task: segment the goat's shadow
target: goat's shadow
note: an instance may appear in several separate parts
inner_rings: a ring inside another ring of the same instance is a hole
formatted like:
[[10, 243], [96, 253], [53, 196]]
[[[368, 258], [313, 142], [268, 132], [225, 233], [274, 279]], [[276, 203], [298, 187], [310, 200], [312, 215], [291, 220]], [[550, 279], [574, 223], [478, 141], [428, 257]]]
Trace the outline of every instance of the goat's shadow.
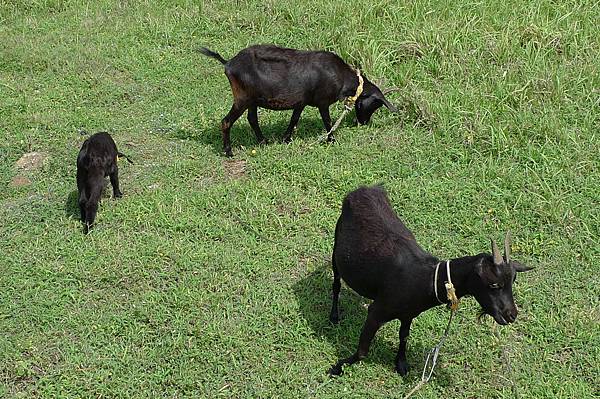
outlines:
[[[224, 151], [221, 130], [221, 118], [225, 115], [215, 116], [210, 119], [210, 128], [196, 135], [193, 131], [182, 129], [172, 131], [172, 135], [176, 138], [186, 140], [196, 140], [208, 146], [212, 147], [215, 152], [220, 154]], [[273, 118], [261, 118], [259, 114], [259, 124], [262, 132], [267, 141], [266, 145], [279, 144], [283, 143], [283, 138], [288, 127], [292, 111], [285, 111], [261, 110], [270, 113], [279, 112], [286, 117], [278, 116], [273, 122]], [[305, 110], [297, 126], [292, 135], [292, 140], [317, 140], [326, 134], [322, 120], [319, 116]], [[239, 151], [242, 147], [251, 148], [259, 146], [254, 132], [247, 120], [247, 110], [232, 126], [230, 132], [231, 145], [234, 152]], [[354, 117], [352, 113], [341, 123], [341, 127], [354, 125], [352, 121]], [[332, 115], [332, 125], [336, 120], [337, 116]]]
[[[336, 359], [330, 359], [329, 365], [323, 370], [324, 374], [328, 372], [329, 368], [341, 358], [346, 358], [356, 351], [361, 330], [367, 315], [367, 308], [370, 300], [363, 298], [343, 285], [340, 295], [340, 321], [336, 326], [329, 321], [329, 316], [332, 300], [332, 273], [328, 264], [316, 270], [297, 282], [293, 287], [299, 306], [302, 315], [318, 337], [323, 337], [335, 347], [336, 353]], [[394, 372], [395, 358], [398, 348], [398, 335], [394, 341], [383, 338], [380, 330], [371, 343], [369, 354], [361, 362], [369, 364], [375, 363], [383, 365], [398, 378], [402, 378]], [[409, 374], [402, 379], [408, 384], [413, 384], [420, 381], [422, 369], [424, 365], [424, 354], [429, 348], [423, 347], [421, 343], [408, 341], [407, 357], [410, 367]], [[438, 367], [435, 373], [437, 383], [445, 386], [451, 383], [449, 375]], [[346, 371], [349, 367], [360, 367], [360, 362], [350, 366], [344, 366]], [[392, 321], [393, 325], [399, 328], [399, 321]]]
[[76, 219], [80, 219], [80, 211], [78, 203], [78, 191], [74, 190], [69, 193], [65, 202], [65, 206], [64, 207], [66, 216], [72, 218]]

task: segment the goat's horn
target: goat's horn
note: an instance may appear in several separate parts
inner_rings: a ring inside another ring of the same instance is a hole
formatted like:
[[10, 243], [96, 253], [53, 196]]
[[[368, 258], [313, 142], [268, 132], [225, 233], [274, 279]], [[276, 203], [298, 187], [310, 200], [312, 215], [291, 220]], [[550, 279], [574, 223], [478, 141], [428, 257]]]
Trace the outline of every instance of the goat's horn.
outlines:
[[390, 88], [385, 89], [381, 92], [385, 95], [390, 94], [388, 93], [399, 91], [403, 89], [400, 87], [392, 87]]
[[491, 241], [492, 247], [493, 261], [495, 265], [501, 265], [503, 262], [503, 260], [498, 248], [494, 239], [492, 237]]
[[510, 252], [511, 240], [511, 236], [510, 231], [507, 231], [504, 242], [504, 257], [507, 264], [510, 263]]

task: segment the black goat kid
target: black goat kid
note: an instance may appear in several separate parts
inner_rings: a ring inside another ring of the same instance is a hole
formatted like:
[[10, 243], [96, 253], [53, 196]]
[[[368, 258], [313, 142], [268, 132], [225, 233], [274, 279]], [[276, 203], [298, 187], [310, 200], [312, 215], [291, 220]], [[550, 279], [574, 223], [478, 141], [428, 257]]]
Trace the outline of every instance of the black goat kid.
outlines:
[[81, 214], [81, 220], [85, 223], [84, 232], [88, 233], [94, 222], [97, 213], [98, 203], [105, 185], [105, 176], [109, 176], [115, 198], [119, 198], [123, 195], [119, 188], [117, 156], [125, 157], [130, 163], [134, 163], [128, 157], [118, 151], [115, 143], [111, 136], [105, 132], [100, 132], [93, 135], [84, 141], [77, 158], [77, 174], [78, 202]]
[[[406, 345], [412, 320], [422, 312], [442, 303], [448, 303], [444, 282], [448, 281], [445, 261], [441, 261], [423, 250], [417, 243], [412, 233], [395, 214], [384, 189], [380, 186], [362, 187], [348, 194], [343, 203], [341, 215], [336, 225], [332, 264], [334, 277], [333, 288], [333, 303], [330, 315], [330, 321], [336, 324], [339, 320], [338, 302], [342, 278], [356, 293], [373, 300], [368, 309], [368, 315], [362, 330], [357, 351], [349, 358], [341, 359], [330, 370], [331, 375], [341, 375], [343, 364], [351, 364], [364, 358], [377, 331], [384, 323], [397, 318], [401, 321], [399, 347], [396, 358], [396, 371], [403, 376], [407, 374]], [[455, 287], [457, 298], [467, 295], [473, 295], [485, 311], [502, 325], [514, 322], [517, 316], [517, 309], [513, 298], [512, 287], [516, 274], [531, 269], [510, 259], [510, 241], [507, 233], [504, 259], [492, 239], [492, 254], [483, 253], [449, 260], [450, 277]], [[439, 276], [435, 280], [437, 265]]]
[[[303, 110], [308, 105], [319, 109], [326, 131], [330, 132], [332, 127], [329, 106], [337, 101], [360, 94], [355, 103], [356, 116], [359, 123], [366, 124], [377, 109], [384, 105], [393, 112], [397, 112], [396, 108], [388, 101], [378, 87], [369, 81], [364, 75], [358, 76], [356, 71], [335, 54], [327, 51], [304, 51], [265, 45], [255, 45], [242, 50], [233, 58], [228, 61], [217, 53], [205, 48], [199, 49], [202, 54], [216, 59], [225, 65], [225, 74], [229, 80], [234, 99], [231, 109], [221, 123], [224, 151], [227, 156], [232, 156], [230, 137], [230, 128], [243, 113], [248, 109], [248, 120], [260, 144], [266, 142], [258, 123], [257, 107], [275, 110], [294, 110], [291, 119], [283, 139], [284, 142], [289, 142]], [[361, 78], [363, 80], [362, 93], [358, 89]], [[328, 134], [328, 141], [334, 141], [333, 134]]]

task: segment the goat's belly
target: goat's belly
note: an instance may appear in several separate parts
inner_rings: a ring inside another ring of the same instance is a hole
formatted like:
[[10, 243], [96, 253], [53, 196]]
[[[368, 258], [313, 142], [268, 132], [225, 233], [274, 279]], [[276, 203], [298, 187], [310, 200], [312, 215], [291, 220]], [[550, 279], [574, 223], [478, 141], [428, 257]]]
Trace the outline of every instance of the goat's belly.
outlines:
[[299, 106], [300, 104], [299, 102], [294, 100], [283, 98], [261, 98], [257, 100], [257, 104], [259, 107], [274, 110], [286, 110], [293, 109]]
[[337, 266], [341, 277], [348, 286], [361, 296], [371, 299], [375, 299], [377, 297], [380, 290], [383, 285], [380, 273], [374, 273], [374, 270], [363, 264], [359, 265], [353, 264], [340, 264], [338, 261]]
[[363, 297], [373, 300], [378, 296], [377, 294], [378, 290], [368, 286], [364, 284], [365, 283], [359, 285], [355, 284], [354, 285], [350, 283], [344, 279], [344, 280], [348, 286], [352, 288], [356, 293]]

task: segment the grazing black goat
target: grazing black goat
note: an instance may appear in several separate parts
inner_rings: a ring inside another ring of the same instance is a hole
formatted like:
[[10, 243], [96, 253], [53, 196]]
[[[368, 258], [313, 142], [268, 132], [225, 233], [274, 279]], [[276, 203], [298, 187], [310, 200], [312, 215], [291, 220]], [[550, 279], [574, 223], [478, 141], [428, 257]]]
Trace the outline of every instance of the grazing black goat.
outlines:
[[[337, 101], [358, 95], [355, 104], [356, 116], [359, 123], [367, 124], [375, 110], [384, 105], [393, 112], [397, 112], [396, 108], [386, 99], [378, 87], [356, 71], [335, 54], [327, 51], [304, 51], [267, 45], [255, 45], [242, 50], [233, 58], [227, 62], [221, 55], [206, 48], [201, 48], [200, 53], [216, 59], [225, 65], [225, 73], [230, 83], [234, 98], [232, 108], [222, 121], [222, 130], [224, 151], [227, 156], [232, 156], [230, 138], [230, 128], [243, 113], [248, 109], [248, 120], [260, 144], [266, 142], [258, 123], [257, 107], [275, 110], [286, 110], [293, 109], [291, 120], [283, 138], [283, 142], [289, 142], [303, 110], [308, 105], [319, 109], [325, 128], [329, 133], [332, 127], [329, 106]], [[334, 141], [331, 132], [328, 136], [328, 141]]]
[[[351, 364], [364, 358], [367, 354], [374, 335], [383, 324], [396, 318], [402, 322], [399, 333], [400, 343], [395, 362], [397, 372], [404, 376], [408, 371], [406, 356], [406, 345], [412, 320], [422, 312], [442, 303], [448, 303], [444, 284], [449, 278], [446, 271], [446, 261], [441, 261], [423, 250], [417, 243], [412, 233], [396, 215], [382, 186], [359, 188], [347, 195], [343, 203], [341, 215], [336, 225], [332, 264], [334, 277], [333, 288], [333, 303], [329, 320], [336, 324], [339, 320], [338, 302], [341, 285], [340, 278], [357, 293], [373, 300], [368, 309], [368, 314], [360, 336], [358, 349], [352, 356], [338, 361], [329, 371], [331, 375], [341, 375], [343, 364]], [[517, 309], [513, 299], [512, 286], [517, 273], [531, 269], [510, 259], [510, 243], [507, 233], [504, 259], [492, 239], [492, 254], [483, 253], [449, 260], [450, 278], [455, 287], [457, 298], [467, 295], [473, 295], [485, 311], [502, 325], [514, 322], [517, 316]], [[439, 272], [438, 278], [434, 275]]]
[[105, 186], [105, 176], [109, 176], [111, 184], [113, 188], [113, 195], [116, 199], [122, 197], [122, 193], [119, 188], [117, 156], [125, 157], [130, 163], [134, 163], [128, 157], [118, 151], [115, 143], [111, 136], [105, 132], [99, 132], [85, 140], [79, 152], [77, 160], [77, 172], [78, 202], [81, 214], [81, 219], [84, 224], [84, 233], [88, 233], [94, 222], [96, 215], [99, 201]]

